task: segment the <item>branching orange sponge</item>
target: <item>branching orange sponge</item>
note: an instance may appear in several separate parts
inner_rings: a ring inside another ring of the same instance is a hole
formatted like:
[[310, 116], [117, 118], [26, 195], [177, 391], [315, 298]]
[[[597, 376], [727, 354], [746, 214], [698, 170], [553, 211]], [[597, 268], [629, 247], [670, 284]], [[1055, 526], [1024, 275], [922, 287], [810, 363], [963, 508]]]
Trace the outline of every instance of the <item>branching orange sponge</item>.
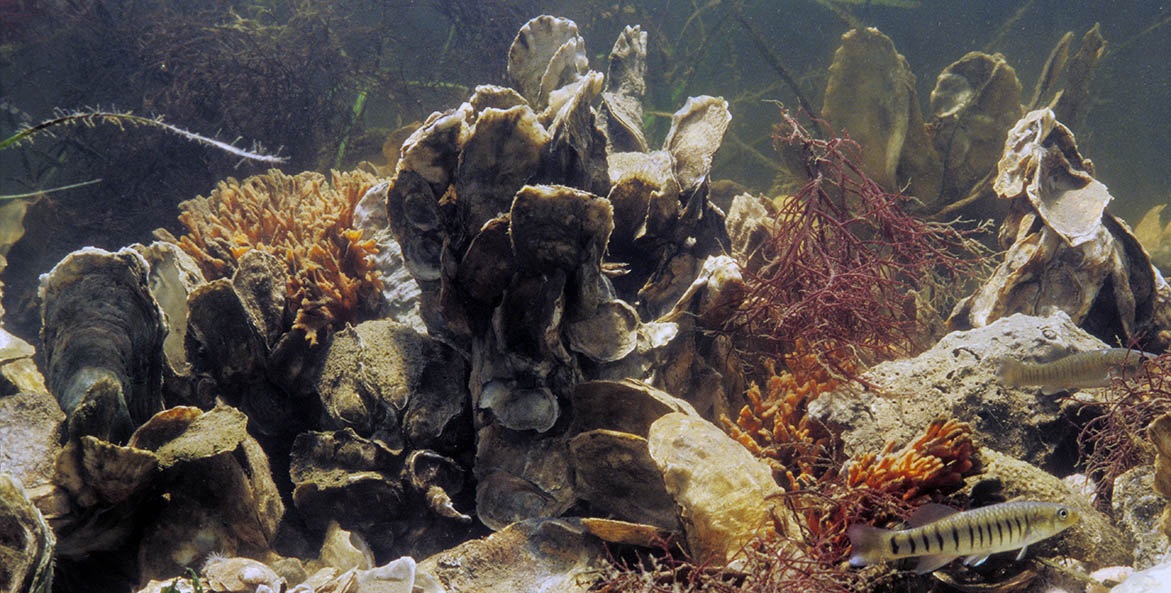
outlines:
[[377, 180], [372, 174], [358, 171], [347, 173], [331, 172], [331, 178], [315, 172], [304, 172], [292, 177], [274, 169], [263, 175], [252, 176], [241, 182], [231, 178], [221, 181], [208, 197], [199, 197], [182, 203], [179, 219], [190, 231], [178, 239], [179, 245], [199, 263], [207, 279], [231, 277], [240, 258], [252, 249], [259, 249], [285, 262], [288, 270], [286, 306], [293, 321], [292, 328], [303, 330], [309, 343], [316, 343], [319, 331], [360, 320], [362, 299], [380, 289], [380, 281], [371, 257], [378, 251], [375, 243], [353, 228], [353, 207]]

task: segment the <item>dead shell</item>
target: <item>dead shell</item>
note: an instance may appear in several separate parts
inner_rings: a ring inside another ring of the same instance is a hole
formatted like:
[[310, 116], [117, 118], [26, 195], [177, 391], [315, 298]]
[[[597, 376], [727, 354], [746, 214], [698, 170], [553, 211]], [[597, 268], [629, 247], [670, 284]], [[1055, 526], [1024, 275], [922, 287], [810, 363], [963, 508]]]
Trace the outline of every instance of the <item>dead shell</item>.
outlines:
[[600, 304], [594, 317], [572, 323], [568, 326], [567, 333], [570, 348], [585, 355], [598, 362], [612, 362], [623, 358], [635, 349], [638, 339], [639, 321], [637, 311], [623, 300], [610, 300]]
[[1057, 120], [1052, 110], [1042, 109], [1027, 114], [1009, 131], [993, 188], [1002, 198], [1012, 198], [1025, 194], [1042, 219], [1073, 248], [1090, 240], [1101, 227], [1102, 215], [1112, 197], [1104, 184], [1094, 179], [1092, 166], [1079, 154], [1072, 132]]
[[[94, 248], [85, 248], [68, 255], [43, 277], [38, 293], [42, 302], [42, 337], [48, 386], [70, 419], [70, 432], [96, 435], [112, 440], [126, 439], [133, 428], [161, 409], [162, 347], [166, 329], [159, 306], [149, 291], [148, 264], [136, 250], [126, 248], [114, 253]], [[75, 418], [75, 411], [84, 404], [91, 386], [103, 378], [111, 382], [112, 394], [104, 403], [92, 399]]]
[[260, 587], [265, 587], [274, 593], [284, 590], [285, 582], [273, 570], [264, 564], [253, 559], [237, 557], [229, 558], [213, 556], [207, 560], [201, 570], [207, 585], [214, 591], [221, 591], [231, 593], [252, 593], [260, 590]]

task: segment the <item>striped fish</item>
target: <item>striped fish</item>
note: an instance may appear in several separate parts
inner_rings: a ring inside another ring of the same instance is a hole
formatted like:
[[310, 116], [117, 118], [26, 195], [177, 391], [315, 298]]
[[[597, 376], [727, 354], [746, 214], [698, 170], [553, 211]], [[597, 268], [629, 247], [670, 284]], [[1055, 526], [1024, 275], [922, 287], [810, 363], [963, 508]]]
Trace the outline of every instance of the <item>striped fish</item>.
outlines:
[[1026, 363], [1012, 359], [1002, 361], [1000, 371], [1001, 383], [1009, 387], [1040, 386], [1045, 395], [1078, 389], [1110, 386], [1115, 377], [1131, 378], [1140, 371], [1144, 362], [1158, 355], [1150, 353], [1122, 348], [1110, 348], [1072, 354], [1054, 361], [1045, 363]]
[[903, 530], [887, 530], [864, 525], [853, 525], [847, 530], [852, 546], [851, 566], [858, 567], [900, 558], [919, 557], [914, 570], [920, 574], [931, 572], [958, 557], [965, 556], [965, 565], [979, 565], [991, 554], [1020, 548], [1017, 561], [1024, 556], [1027, 546], [1048, 538], [1073, 525], [1078, 519], [1077, 511], [1062, 504], [1026, 501], [1001, 503], [962, 512], [943, 505], [929, 504], [917, 510], [908, 521], [913, 527]]

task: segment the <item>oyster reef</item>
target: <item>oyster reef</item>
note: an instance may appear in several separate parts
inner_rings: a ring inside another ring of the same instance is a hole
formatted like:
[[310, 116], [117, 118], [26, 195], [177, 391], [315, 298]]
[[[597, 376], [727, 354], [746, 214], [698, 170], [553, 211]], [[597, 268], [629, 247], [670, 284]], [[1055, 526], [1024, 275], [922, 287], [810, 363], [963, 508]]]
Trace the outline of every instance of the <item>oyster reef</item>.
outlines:
[[1169, 116], [1161, 54], [1171, 29], [1150, 6], [1094, 15], [1090, 8], [993, 1], [955, 7], [908, 1], [667, 4], [582, 2], [551, 8], [523, 2], [245, 2], [0, 4], [0, 544], [0, 591], [397, 593], [588, 592], [1157, 592], [1171, 570], [1171, 356], [1171, 288], [1164, 278], [1167, 138], [1150, 132]]

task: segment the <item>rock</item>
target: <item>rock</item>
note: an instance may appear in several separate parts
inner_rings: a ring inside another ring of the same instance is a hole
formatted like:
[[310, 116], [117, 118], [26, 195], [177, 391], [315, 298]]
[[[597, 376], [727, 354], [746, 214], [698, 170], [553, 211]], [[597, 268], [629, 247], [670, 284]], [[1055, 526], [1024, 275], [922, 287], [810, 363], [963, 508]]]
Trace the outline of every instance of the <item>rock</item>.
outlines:
[[516, 591], [557, 591], [569, 593], [589, 591], [606, 554], [601, 541], [573, 522], [559, 519], [542, 519], [514, 523], [485, 538], [470, 541], [430, 557], [419, 564], [418, 570], [436, 576], [448, 593], [512, 593]]
[[978, 451], [983, 464], [983, 470], [974, 486], [978, 490], [982, 489], [981, 483], [998, 483], [1001, 487], [998, 498], [1009, 500], [1017, 499], [1062, 502], [1076, 509], [1080, 517], [1079, 522], [1058, 536], [1030, 546], [1030, 551], [1042, 555], [1057, 555], [1080, 560], [1091, 569], [1130, 563], [1133, 546], [1108, 516], [1095, 509], [1089, 499], [1073, 491], [1059, 479], [1028, 463], [1003, 454], [985, 446]]
[[1027, 361], [1050, 361], [1071, 353], [1108, 347], [1076, 326], [1063, 311], [1044, 318], [1014, 314], [978, 329], [948, 333], [932, 348], [914, 358], [878, 363], [860, 377], [875, 388], [862, 393], [839, 391], [825, 394], [810, 404], [810, 413], [841, 434], [847, 455], [879, 451], [887, 441], [909, 442], [940, 414], [971, 424], [976, 442], [1061, 476], [1073, 473], [1078, 429], [1067, 417], [1060, 399], [1042, 395], [1034, 388], [1010, 388], [999, 384], [1000, 361], [1009, 358]]
[[60, 450], [65, 431], [65, 416], [53, 396], [43, 393], [22, 393], [0, 396], [0, 442], [4, 443], [0, 451], [0, 473], [4, 473], [19, 481], [30, 489], [47, 483], [52, 479], [54, 462]]
[[1165, 561], [1158, 565], [1135, 573], [1120, 584], [1110, 589], [1110, 593], [1165, 593], [1169, 590], [1167, 584], [1171, 582], [1171, 561]]
[[1171, 544], [1161, 528], [1160, 521], [1168, 500], [1153, 491], [1153, 470], [1151, 466], [1143, 465], [1132, 469], [1117, 477], [1114, 482], [1111, 504], [1113, 514], [1119, 525], [1135, 543], [1133, 563], [1134, 568], [1140, 570], [1150, 568], [1171, 557]]
[[165, 331], [162, 311], [148, 289], [149, 264], [136, 250], [125, 248], [115, 253], [95, 248], [84, 248], [68, 255], [43, 277], [38, 293], [42, 303], [42, 329], [47, 385], [69, 418], [69, 431], [72, 436], [87, 434], [114, 441], [124, 441], [133, 429], [161, 409], [162, 347]]
[[692, 558], [721, 562], [730, 558], [768, 523], [773, 504], [767, 497], [784, 492], [773, 479], [771, 469], [716, 426], [704, 420], [685, 414], [675, 412], [662, 416], [651, 425], [648, 438], [650, 455], [662, 473], [666, 488], [677, 504]]
[[0, 472], [0, 591], [7, 593], [48, 593], [52, 590], [55, 537], [53, 531], [35, 506], [29, 501], [19, 480], [6, 473]]

